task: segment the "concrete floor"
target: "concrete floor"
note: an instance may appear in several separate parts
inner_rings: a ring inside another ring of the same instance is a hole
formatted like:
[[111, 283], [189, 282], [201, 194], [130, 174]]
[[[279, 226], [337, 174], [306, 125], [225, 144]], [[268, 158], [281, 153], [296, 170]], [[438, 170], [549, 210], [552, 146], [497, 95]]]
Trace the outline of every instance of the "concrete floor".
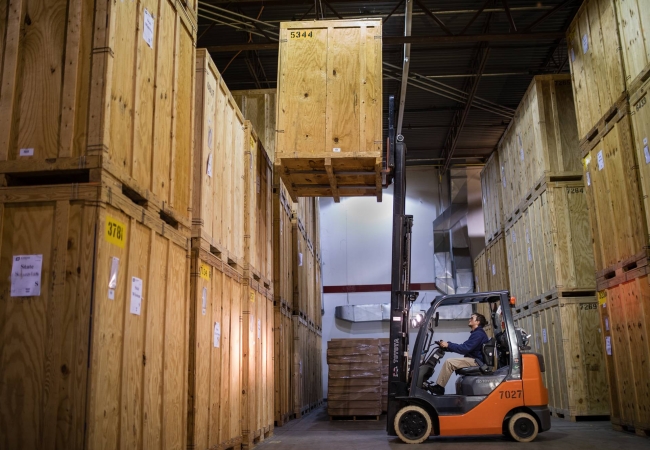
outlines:
[[402, 443], [398, 438], [387, 436], [385, 430], [385, 414], [377, 421], [330, 421], [325, 405], [300, 418], [274, 429], [274, 435], [254, 448], [261, 450], [374, 450], [397, 449], [476, 450], [506, 449], [545, 450], [596, 450], [609, 449], [646, 450], [650, 449], [650, 439], [628, 433], [613, 431], [610, 421], [590, 421], [574, 423], [566, 420], [553, 418], [551, 430], [540, 434], [534, 442], [526, 444], [515, 442], [499, 436], [455, 438], [432, 438], [416, 447]]

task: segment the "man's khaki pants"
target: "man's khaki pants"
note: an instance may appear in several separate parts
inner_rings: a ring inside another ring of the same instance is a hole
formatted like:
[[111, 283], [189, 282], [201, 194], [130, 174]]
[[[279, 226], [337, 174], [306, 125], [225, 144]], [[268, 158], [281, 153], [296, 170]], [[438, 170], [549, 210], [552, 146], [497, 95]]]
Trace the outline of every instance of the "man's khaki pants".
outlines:
[[451, 358], [446, 360], [443, 366], [436, 382], [440, 386], [445, 387], [452, 373], [456, 370], [462, 368], [469, 367], [478, 366], [474, 358], [467, 358]]

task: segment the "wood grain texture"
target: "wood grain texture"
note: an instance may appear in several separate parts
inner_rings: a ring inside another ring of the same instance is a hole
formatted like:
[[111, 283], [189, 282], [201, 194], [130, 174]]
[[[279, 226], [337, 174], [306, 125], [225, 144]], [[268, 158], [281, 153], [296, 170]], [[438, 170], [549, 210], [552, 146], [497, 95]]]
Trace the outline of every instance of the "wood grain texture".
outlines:
[[644, 74], [650, 61], [650, 42], [648, 42], [650, 30], [650, 12], [642, 0], [619, 0], [615, 2], [617, 17], [618, 32], [620, 36], [622, 53], [622, 61], [624, 66], [626, 86], [629, 90], [633, 87]]
[[258, 89], [256, 90], [244, 90], [232, 91], [232, 95], [246, 120], [250, 120], [260, 139], [271, 161], [274, 162], [276, 142], [276, 89]]
[[650, 106], [647, 105], [648, 99], [647, 92], [650, 87], [650, 83], [645, 83], [630, 99], [630, 110], [634, 112], [631, 116], [632, 133], [636, 159], [637, 163], [640, 188], [643, 200], [643, 207], [645, 213], [646, 233], [646, 242], [650, 243], [650, 148], [648, 145], [650, 134]]
[[496, 237], [499, 233], [503, 231], [504, 220], [503, 215], [503, 196], [502, 192], [503, 182], [501, 176], [501, 167], [500, 163], [499, 152], [493, 152], [481, 173], [481, 184], [486, 244]]

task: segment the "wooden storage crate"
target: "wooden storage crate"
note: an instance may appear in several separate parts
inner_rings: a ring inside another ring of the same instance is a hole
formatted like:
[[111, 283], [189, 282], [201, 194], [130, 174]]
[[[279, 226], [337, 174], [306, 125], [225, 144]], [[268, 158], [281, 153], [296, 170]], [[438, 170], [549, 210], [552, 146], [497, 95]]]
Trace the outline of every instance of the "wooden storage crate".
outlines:
[[650, 244], [650, 145], [648, 139], [650, 136], [650, 107], [647, 103], [649, 98], [647, 94], [650, 87], [650, 81], [647, 81], [630, 96], [630, 110], [634, 112], [630, 117], [633, 137], [641, 191], [647, 229], [643, 230], [646, 234], [645, 242]]
[[620, 98], [625, 96], [625, 73], [619, 48], [621, 47], [617, 27], [615, 0], [587, 0], [582, 5], [568, 29], [567, 40], [577, 121], [578, 133], [581, 139], [593, 133], [595, 127], [601, 118], [607, 115], [609, 110]]
[[609, 382], [609, 391], [611, 399], [611, 420], [615, 429], [633, 429], [641, 436], [650, 436], [650, 388], [648, 384], [650, 373], [650, 289], [647, 274], [603, 291], [599, 292], [599, 306], [603, 335], [602, 339]]
[[500, 234], [485, 248], [485, 261], [487, 265], [487, 290], [491, 291], [510, 290], [508, 270], [508, 264], [504, 234]]
[[275, 426], [283, 426], [291, 417], [293, 413], [292, 393], [291, 389], [293, 352], [293, 324], [290, 310], [283, 305], [279, 306], [276, 305], [274, 309], [275, 320], [274, 325], [274, 388], [275, 394], [274, 398], [275, 410]]
[[[192, 0], [188, 10], [180, 1], [132, 2], [57, 0], [46, 7], [39, 3], [26, 7], [24, 1], [12, 0], [2, 16], [6, 37], [1, 61], [2, 87], [0, 101], [0, 171], [9, 185], [25, 177], [44, 177], [53, 173], [75, 178], [88, 169], [103, 168], [120, 180], [126, 190], [137, 194], [141, 202], [151, 204], [189, 229], [191, 224], [194, 81], [193, 65], [196, 36], [196, 1]], [[153, 29], [150, 42], [146, 41], [143, 22], [151, 19]]]
[[293, 368], [292, 376], [293, 412], [297, 418], [311, 411], [322, 404], [323, 399], [322, 378], [322, 361], [321, 344], [322, 334], [300, 316], [293, 315]]
[[[6, 448], [35, 449], [59, 447], [69, 449], [96, 448], [161, 448], [163, 443], [170, 448], [183, 448], [186, 444], [188, 334], [190, 279], [189, 241], [185, 235], [167, 226], [158, 216], [99, 183], [0, 188], [0, 368], [0, 440]], [[11, 297], [11, 270], [16, 255], [42, 255], [41, 286], [40, 296]]]
[[274, 370], [273, 366], [274, 352], [273, 326], [274, 320], [273, 302], [265, 288], [254, 279], [244, 278], [243, 283], [242, 308], [242, 361], [241, 368], [242, 380], [241, 411], [242, 433], [242, 449], [249, 449], [272, 435], [274, 422], [274, 390], [273, 386]]
[[475, 260], [473, 265], [475, 286], [475, 292], [485, 292], [489, 291], [487, 277], [487, 264], [485, 254], [485, 248], [479, 254]]
[[650, 10], [644, 0], [615, 0], [617, 18], [618, 32], [621, 44], [622, 61], [624, 68], [626, 86], [630, 94], [634, 93], [644, 82], [650, 74], [650, 46], [648, 42], [650, 30]]
[[276, 89], [258, 89], [256, 90], [242, 90], [232, 91], [232, 95], [246, 120], [250, 120], [260, 139], [272, 163], [275, 157], [276, 127]]
[[502, 198], [502, 186], [501, 169], [498, 152], [493, 152], [481, 173], [482, 200], [483, 204], [483, 212], [485, 228], [485, 239], [486, 245], [494, 239], [497, 235], [503, 231], [504, 224]]
[[269, 290], [272, 277], [272, 249], [272, 165], [253, 128], [251, 122], [247, 120], [245, 124], [245, 140], [246, 144], [244, 178], [244, 264], [245, 276], [253, 278], [263, 284], [265, 288]]
[[198, 49], [196, 60], [196, 117], [194, 135], [196, 146], [194, 162], [194, 182], [192, 236], [202, 238], [204, 248], [234, 267], [243, 268], [244, 248], [244, 177], [245, 151], [249, 148], [245, 138], [244, 119], [226, 85], [206, 49]]
[[[503, 173], [499, 174], [497, 170], [492, 169], [492, 179], [493, 187], [497, 192], [492, 195], [497, 197], [501, 184], [503, 187], [503, 208], [506, 220], [510, 222], [528, 200], [533, 197], [546, 181], [564, 181], [581, 179], [581, 162], [570, 75], [541, 75], [534, 78], [522, 100], [509, 127], [506, 131], [499, 148], [499, 161], [503, 167]], [[492, 237], [501, 230], [490, 229]]]
[[284, 180], [292, 198], [321, 196], [332, 197], [337, 201], [343, 196], [375, 196], [381, 201], [382, 187], [381, 177], [383, 136], [382, 131], [382, 19], [356, 19], [282, 22], [280, 26], [280, 40], [277, 95], [277, 127], [275, 165]]
[[631, 118], [627, 104], [621, 105], [615, 119], [611, 121], [601, 134], [586, 147], [586, 151], [583, 155], [585, 188], [593, 237], [593, 251], [598, 278], [614, 271], [614, 266], [642, 252], [648, 244], [648, 233], [638, 178], [638, 170], [631, 127]]
[[275, 183], [273, 190], [273, 282], [274, 302], [276, 306], [281, 306], [293, 313], [293, 293], [294, 289], [293, 270], [293, 241], [292, 204], [288, 193], [283, 183], [278, 175], [274, 174]]
[[242, 430], [239, 418], [241, 383], [240, 363], [241, 343], [241, 326], [240, 321], [242, 276], [211, 253], [201, 248], [199, 238], [194, 238], [191, 263], [190, 344], [188, 397], [188, 448], [228, 448], [242, 444]]
[[[315, 277], [314, 272], [316, 268], [316, 263], [312, 248], [310, 246], [308, 241], [303, 233], [299, 228], [296, 219], [293, 220], [293, 241], [292, 245], [293, 249], [293, 313], [299, 315], [312, 323], [316, 315], [315, 282]], [[317, 311], [320, 316], [320, 304]]]
[[532, 302], [522, 307], [517, 306], [517, 312], [514, 316], [516, 326], [520, 327], [530, 334], [530, 345], [533, 351], [544, 355], [545, 371], [542, 375], [549, 394], [549, 408], [555, 416], [573, 420], [585, 416], [609, 416], [609, 404], [608, 385], [601, 343], [601, 333], [596, 296], [556, 298], [543, 302]]
[[506, 230], [506, 243], [511, 294], [516, 297], [518, 305], [532, 300], [549, 299], [555, 296], [575, 295], [579, 292], [595, 295], [596, 283], [586, 199], [582, 182], [550, 183], [545, 184], [540, 192]]

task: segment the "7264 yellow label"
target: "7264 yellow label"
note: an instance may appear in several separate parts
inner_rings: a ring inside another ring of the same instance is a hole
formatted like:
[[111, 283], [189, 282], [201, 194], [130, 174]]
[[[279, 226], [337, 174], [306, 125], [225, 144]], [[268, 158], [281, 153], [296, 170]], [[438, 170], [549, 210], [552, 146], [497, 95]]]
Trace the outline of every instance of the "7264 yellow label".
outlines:
[[125, 224], [107, 215], [106, 224], [106, 240], [110, 243], [116, 245], [121, 248], [125, 248], [126, 239], [126, 235], [127, 229]]
[[211, 278], [211, 271], [209, 266], [205, 264], [200, 264], [200, 268], [199, 269], [200, 273], [200, 277], [204, 279], [209, 281]]
[[301, 31], [291, 31], [290, 34], [290, 38], [293, 39], [299, 39], [312, 38], [313, 36], [313, 31], [309, 30], [305, 30]]

